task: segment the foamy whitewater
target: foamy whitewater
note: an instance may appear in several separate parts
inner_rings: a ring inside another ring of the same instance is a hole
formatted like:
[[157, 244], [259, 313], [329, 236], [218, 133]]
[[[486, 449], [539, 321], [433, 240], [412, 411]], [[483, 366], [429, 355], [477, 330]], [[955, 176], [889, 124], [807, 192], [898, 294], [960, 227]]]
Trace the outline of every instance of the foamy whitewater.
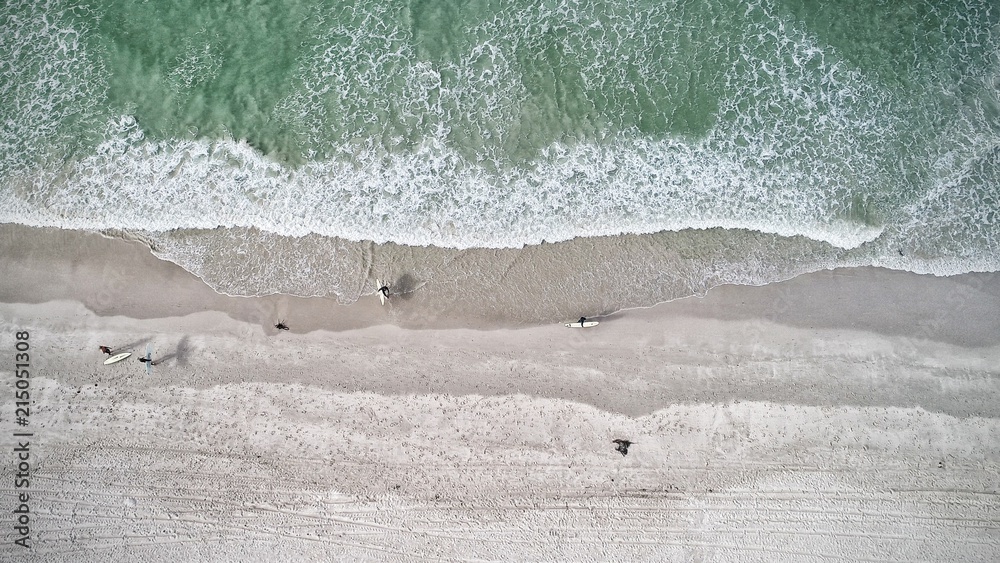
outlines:
[[[179, 263], [224, 293], [331, 295], [348, 302], [370, 291], [368, 280], [379, 268], [409, 275], [417, 284], [454, 282], [469, 266], [449, 266], [464, 249], [496, 249], [537, 258], [517, 291], [540, 291], [578, 272], [604, 269], [603, 282], [579, 288], [613, 295], [594, 305], [604, 310], [648, 304], [726, 283], [765, 283], [807, 271], [841, 265], [873, 265], [940, 274], [1000, 270], [1000, 10], [991, 2], [856, 2], [847, 7], [814, 0], [750, 1], [421, 3], [261, 2], [40, 2], [15, 0], [0, 7], [0, 222], [124, 233], [147, 242], [159, 256]], [[504, 260], [475, 263], [482, 275], [507, 273]], [[367, 241], [390, 244], [374, 252]], [[562, 263], [552, 275], [541, 266]]]

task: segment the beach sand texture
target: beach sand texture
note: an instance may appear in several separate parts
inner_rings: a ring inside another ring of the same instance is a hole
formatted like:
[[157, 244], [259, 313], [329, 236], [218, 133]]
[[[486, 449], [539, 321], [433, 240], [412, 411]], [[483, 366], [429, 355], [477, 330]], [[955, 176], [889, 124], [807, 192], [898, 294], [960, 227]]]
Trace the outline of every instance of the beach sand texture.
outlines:
[[[137, 243], [87, 234], [9, 226], [0, 228], [6, 273], [0, 288], [0, 320], [10, 359], [15, 331], [31, 332], [31, 551], [13, 544], [16, 533], [6, 525], [0, 558], [19, 561], [554, 560], [793, 561], [997, 561], [1000, 554], [1000, 285], [996, 273], [942, 278], [863, 268], [819, 272], [764, 287], [719, 287], [707, 295], [611, 315], [593, 330], [568, 330], [558, 324], [497, 328], [484, 319], [437, 319], [407, 328], [421, 308], [419, 294], [380, 307], [374, 295], [353, 305], [284, 296], [243, 298], [218, 295], [180, 267], [158, 260]], [[142, 355], [148, 342], [155, 346], [153, 376], [133, 359], [105, 367], [99, 344]], [[3, 476], [9, 510], [13, 500], [12, 423], [5, 423]], [[15, 407], [10, 386], [1, 404], [6, 422]], [[625, 457], [615, 450], [615, 438], [634, 442]], [[271, 327], [280, 318], [292, 327], [286, 332]]]

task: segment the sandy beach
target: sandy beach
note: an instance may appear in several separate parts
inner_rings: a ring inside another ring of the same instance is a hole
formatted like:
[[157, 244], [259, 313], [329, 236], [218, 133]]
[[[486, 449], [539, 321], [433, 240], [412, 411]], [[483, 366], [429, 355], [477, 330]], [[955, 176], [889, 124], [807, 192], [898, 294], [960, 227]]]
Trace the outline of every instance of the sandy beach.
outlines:
[[[722, 286], [696, 297], [608, 315], [595, 329], [568, 329], [557, 323], [516, 326], [423, 310], [419, 292], [381, 306], [373, 295], [347, 306], [322, 298], [224, 296], [136, 242], [77, 232], [1, 225], [0, 251], [5, 267], [0, 302], [7, 366], [15, 364], [17, 333], [30, 333], [30, 422], [17, 427], [13, 383], [2, 397], [5, 510], [15, 510], [19, 492], [29, 493], [31, 550], [14, 543], [21, 534], [5, 525], [0, 557], [20, 561], [554, 560], [683, 561], [1000, 561], [1000, 277], [996, 273], [938, 277], [870, 268], [828, 270], [761, 287]], [[30, 488], [15, 488], [17, 432], [30, 432]], [[99, 345], [134, 353], [132, 358], [106, 367]], [[154, 349], [152, 376], [137, 360], [149, 343]], [[615, 450], [615, 438], [633, 442], [625, 456]], [[274, 329], [280, 319], [292, 330]]]

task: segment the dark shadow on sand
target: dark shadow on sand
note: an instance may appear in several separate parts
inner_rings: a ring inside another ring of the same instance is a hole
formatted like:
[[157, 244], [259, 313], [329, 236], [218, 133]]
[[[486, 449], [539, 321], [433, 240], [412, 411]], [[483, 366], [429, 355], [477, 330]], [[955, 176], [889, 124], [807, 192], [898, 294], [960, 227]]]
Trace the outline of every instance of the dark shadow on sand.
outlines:
[[142, 339], [136, 340], [123, 345], [115, 346], [111, 346], [112, 352], [117, 354], [123, 351], [133, 351], [134, 348], [145, 344], [149, 342], [152, 339], [148, 337]]
[[415, 278], [409, 273], [405, 273], [398, 277], [390, 286], [390, 295], [405, 300], [409, 300], [413, 298], [417, 289], [422, 285], [420, 281]]
[[178, 366], [186, 366], [190, 352], [189, 336], [184, 336], [178, 344], [174, 351], [161, 357], [155, 359], [152, 363], [155, 366], [171, 359], [176, 359]]

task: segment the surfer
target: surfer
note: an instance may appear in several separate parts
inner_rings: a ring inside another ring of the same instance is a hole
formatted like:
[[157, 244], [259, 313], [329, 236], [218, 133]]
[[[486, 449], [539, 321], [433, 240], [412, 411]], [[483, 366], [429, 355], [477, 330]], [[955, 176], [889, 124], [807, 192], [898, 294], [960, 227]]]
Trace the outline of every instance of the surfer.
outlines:
[[278, 323], [274, 325], [276, 329], [283, 330], [290, 330], [288, 326], [286, 325], [281, 321], [278, 322]]
[[629, 446], [633, 444], [633, 443], [627, 440], [620, 439], [616, 439], [612, 441], [617, 445], [615, 449], [623, 455], [623, 456], [627, 455]]
[[389, 297], [389, 287], [384, 285], [380, 287], [378, 291], [381, 292], [383, 296], [388, 297]]
[[586, 317], [580, 317], [579, 321], [578, 321], [581, 327], [583, 327], [583, 326], [586, 321]]
[[150, 358], [146, 357], [139, 357], [138, 360], [143, 363], [152, 362], [152, 361]]
[[106, 346], [101, 345], [103, 346], [99, 346], [100, 350], [104, 353], [110, 356], [113, 355], [112, 349]]

